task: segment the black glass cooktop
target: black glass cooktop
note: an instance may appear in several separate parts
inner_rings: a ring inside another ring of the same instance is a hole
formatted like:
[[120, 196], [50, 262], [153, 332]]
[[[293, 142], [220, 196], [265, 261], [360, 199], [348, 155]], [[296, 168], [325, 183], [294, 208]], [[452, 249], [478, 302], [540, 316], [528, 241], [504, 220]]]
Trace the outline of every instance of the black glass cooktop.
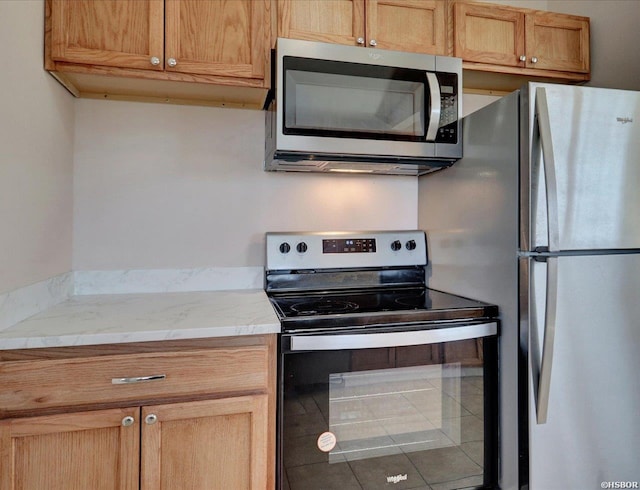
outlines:
[[307, 328], [361, 326], [381, 324], [453, 320], [461, 320], [486, 317], [497, 317], [498, 308], [492, 305], [455, 295], [427, 288], [399, 288], [397, 289], [378, 289], [343, 292], [293, 294], [295, 293], [280, 293], [270, 297], [283, 325], [284, 330]]

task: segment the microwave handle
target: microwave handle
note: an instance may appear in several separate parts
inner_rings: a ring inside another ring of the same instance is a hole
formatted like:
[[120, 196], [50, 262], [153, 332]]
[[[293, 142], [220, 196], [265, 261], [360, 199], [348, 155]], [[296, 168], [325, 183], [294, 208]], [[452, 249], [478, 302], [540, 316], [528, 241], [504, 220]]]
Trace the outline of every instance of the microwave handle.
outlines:
[[435, 73], [427, 72], [426, 75], [428, 85], [430, 93], [431, 108], [429, 116], [429, 122], [426, 137], [426, 141], [435, 141], [439, 126], [441, 110], [441, 96], [439, 83]]

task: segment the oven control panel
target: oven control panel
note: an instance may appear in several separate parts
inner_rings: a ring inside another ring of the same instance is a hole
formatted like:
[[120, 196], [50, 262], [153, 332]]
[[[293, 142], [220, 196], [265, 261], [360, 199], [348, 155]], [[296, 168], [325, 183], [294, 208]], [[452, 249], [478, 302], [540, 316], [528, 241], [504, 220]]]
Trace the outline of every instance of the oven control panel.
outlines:
[[323, 253], [376, 253], [376, 238], [366, 238], [362, 239], [358, 238], [349, 238], [341, 239], [332, 238], [330, 239], [322, 239]]
[[350, 232], [266, 233], [267, 270], [381, 267], [427, 265], [426, 237], [424, 231], [406, 231]]

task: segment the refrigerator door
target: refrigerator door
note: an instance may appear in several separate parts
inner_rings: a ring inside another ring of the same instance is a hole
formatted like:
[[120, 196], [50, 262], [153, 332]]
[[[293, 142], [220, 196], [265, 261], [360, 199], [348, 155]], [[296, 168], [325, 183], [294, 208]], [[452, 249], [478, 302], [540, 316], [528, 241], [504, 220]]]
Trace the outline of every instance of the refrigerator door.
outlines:
[[529, 149], [528, 153], [529, 169], [523, 176], [531, 182], [523, 192], [529, 194], [530, 227], [523, 228], [529, 242], [522, 245], [521, 249], [532, 251], [539, 247], [548, 247], [550, 252], [604, 249], [635, 249], [640, 247], [640, 176], [640, 92], [546, 84], [530, 84], [525, 94], [528, 105]]
[[[640, 425], [636, 422], [640, 407], [640, 391], [638, 383], [640, 368], [640, 302], [637, 295], [640, 290], [640, 254], [615, 254], [549, 257], [546, 262], [539, 262], [532, 258], [522, 258], [529, 266], [528, 290], [530, 306], [528, 324], [530, 363], [530, 488], [536, 490], [604, 488], [605, 482], [638, 481], [638, 455], [640, 451]], [[546, 399], [546, 423], [538, 423], [537, 416], [540, 412], [540, 401]], [[546, 342], [551, 328], [545, 328], [545, 320], [556, 324], [553, 342]], [[540, 373], [540, 362], [550, 372], [547, 386], [543, 381], [545, 368]]]

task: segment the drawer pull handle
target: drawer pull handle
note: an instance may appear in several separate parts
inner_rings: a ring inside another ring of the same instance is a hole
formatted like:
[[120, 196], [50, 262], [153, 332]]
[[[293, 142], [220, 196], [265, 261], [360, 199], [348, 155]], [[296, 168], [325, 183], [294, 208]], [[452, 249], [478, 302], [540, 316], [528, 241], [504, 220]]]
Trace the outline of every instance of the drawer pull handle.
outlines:
[[161, 374], [159, 375], [141, 376], [137, 377], [117, 378], [112, 378], [112, 384], [116, 385], [123, 384], [130, 384], [143, 382], [147, 382], [166, 379], [166, 374]]

